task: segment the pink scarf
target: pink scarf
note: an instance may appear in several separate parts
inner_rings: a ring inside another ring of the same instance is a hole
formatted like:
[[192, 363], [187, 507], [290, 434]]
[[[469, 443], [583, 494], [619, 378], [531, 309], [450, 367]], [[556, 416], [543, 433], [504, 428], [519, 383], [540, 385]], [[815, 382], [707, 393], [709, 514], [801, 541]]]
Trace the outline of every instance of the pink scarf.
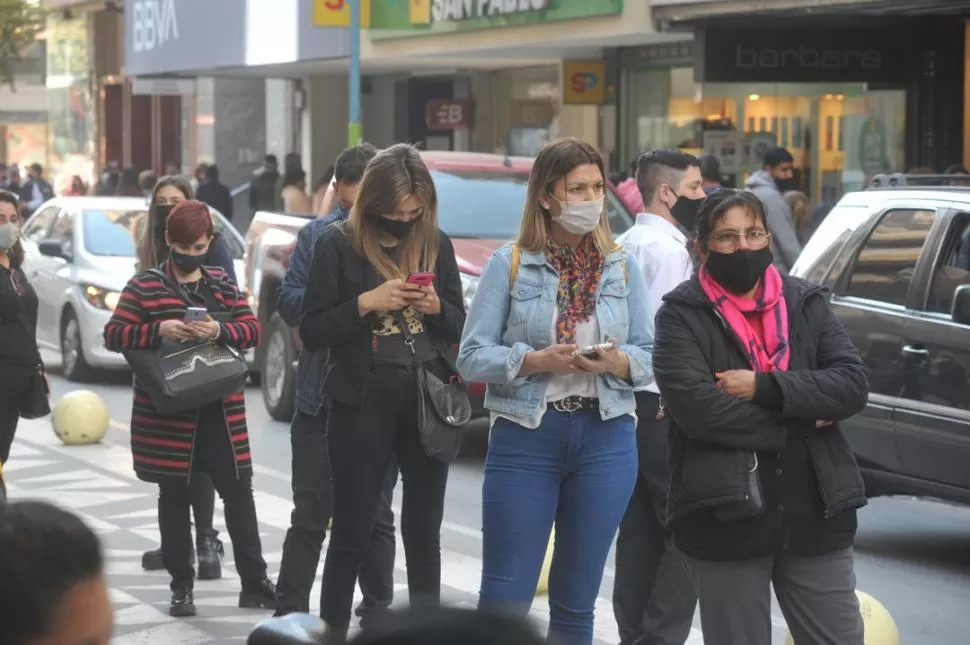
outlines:
[[[699, 270], [700, 283], [706, 295], [747, 349], [749, 363], [756, 372], [786, 371], [789, 365], [788, 320], [787, 305], [782, 293], [782, 277], [774, 266], [769, 265], [755, 298], [748, 299], [727, 291], [708, 274], [705, 266]], [[747, 321], [745, 315], [759, 311], [763, 328], [763, 341]]]

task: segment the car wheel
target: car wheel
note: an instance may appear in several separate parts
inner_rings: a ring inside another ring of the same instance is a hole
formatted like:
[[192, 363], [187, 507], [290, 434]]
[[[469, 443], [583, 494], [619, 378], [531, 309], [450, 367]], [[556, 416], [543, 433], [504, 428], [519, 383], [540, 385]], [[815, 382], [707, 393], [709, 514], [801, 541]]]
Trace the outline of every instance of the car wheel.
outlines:
[[291, 339], [291, 330], [278, 314], [273, 313], [265, 332], [265, 346], [262, 352], [262, 364], [260, 368], [261, 388], [265, 405], [269, 414], [275, 421], [291, 422], [295, 409], [296, 387], [296, 375], [292, 365], [296, 359], [296, 351]]
[[94, 374], [94, 370], [88, 365], [84, 356], [81, 331], [78, 320], [74, 312], [68, 309], [64, 316], [61, 332], [61, 341], [62, 371], [65, 378], [70, 381], [77, 382], [84, 382], [90, 380]]

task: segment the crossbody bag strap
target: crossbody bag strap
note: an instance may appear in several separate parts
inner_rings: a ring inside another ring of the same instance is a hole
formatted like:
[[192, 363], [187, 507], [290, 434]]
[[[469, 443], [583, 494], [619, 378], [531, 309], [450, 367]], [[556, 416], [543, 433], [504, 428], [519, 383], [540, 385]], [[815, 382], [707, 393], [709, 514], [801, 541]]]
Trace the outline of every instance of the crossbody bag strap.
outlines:
[[416, 356], [415, 339], [410, 329], [402, 310], [397, 310], [392, 313], [404, 338], [404, 342], [408, 347], [413, 357]]

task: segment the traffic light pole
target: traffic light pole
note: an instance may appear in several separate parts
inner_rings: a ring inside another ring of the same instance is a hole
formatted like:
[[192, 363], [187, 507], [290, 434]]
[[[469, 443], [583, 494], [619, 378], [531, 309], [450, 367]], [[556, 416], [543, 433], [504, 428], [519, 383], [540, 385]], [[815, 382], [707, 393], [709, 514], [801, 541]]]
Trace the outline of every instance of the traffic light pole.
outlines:
[[357, 146], [362, 141], [361, 106], [361, 86], [360, 51], [361, 29], [361, 0], [348, 0], [351, 14], [350, 21], [350, 59], [349, 82], [349, 114], [348, 137], [349, 147]]

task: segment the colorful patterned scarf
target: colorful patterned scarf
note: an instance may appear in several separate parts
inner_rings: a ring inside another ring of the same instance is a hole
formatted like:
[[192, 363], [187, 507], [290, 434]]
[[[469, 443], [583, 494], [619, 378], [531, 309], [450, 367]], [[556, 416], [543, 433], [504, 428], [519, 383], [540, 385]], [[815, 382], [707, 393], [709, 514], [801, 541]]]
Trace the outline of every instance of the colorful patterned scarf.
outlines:
[[[781, 275], [774, 266], [769, 265], [755, 298], [748, 299], [727, 291], [709, 275], [705, 267], [701, 267], [699, 274], [700, 283], [706, 295], [747, 349], [749, 362], [754, 370], [759, 372], [786, 371], [789, 366], [789, 325], [787, 304], [783, 296]], [[759, 311], [763, 330], [763, 340], [749, 324], [745, 316]]]
[[545, 251], [546, 259], [559, 274], [560, 279], [557, 297], [557, 343], [562, 344], [574, 344], [576, 340], [576, 328], [578, 323], [587, 321], [594, 315], [598, 294], [598, 288], [604, 265], [603, 255], [596, 246], [594, 236], [590, 234], [585, 236], [575, 251], [566, 245], [559, 245], [550, 237], [547, 241]]

